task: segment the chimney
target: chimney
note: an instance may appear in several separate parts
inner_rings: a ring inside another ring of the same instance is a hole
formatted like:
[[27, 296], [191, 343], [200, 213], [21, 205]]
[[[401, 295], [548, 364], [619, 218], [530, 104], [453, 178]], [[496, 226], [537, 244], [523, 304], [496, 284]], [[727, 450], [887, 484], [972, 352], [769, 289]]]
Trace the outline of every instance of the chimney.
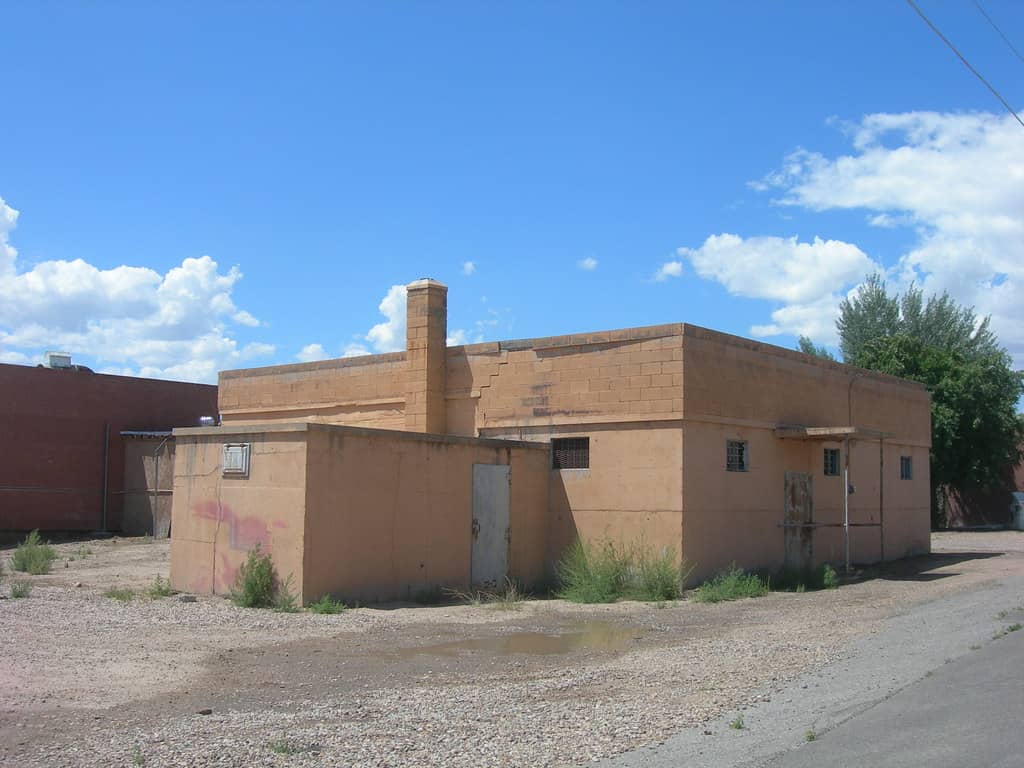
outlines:
[[407, 285], [407, 373], [405, 415], [405, 431], [446, 434], [446, 402], [447, 286], [427, 277]]

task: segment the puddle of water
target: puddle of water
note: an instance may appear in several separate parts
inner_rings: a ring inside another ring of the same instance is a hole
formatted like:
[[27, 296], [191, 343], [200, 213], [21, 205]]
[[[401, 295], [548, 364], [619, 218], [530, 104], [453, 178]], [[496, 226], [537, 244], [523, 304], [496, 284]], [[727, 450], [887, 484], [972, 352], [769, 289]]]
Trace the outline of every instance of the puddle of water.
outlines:
[[421, 655], [448, 656], [452, 657], [467, 652], [481, 651], [501, 656], [524, 655], [554, 655], [586, 650], [609, 651], [623, 650], [635, 639], [642, 637], [642, 630], [609, 622], [585, 622], [573, 626], [573, 631], [561, 634], [553, 634], [538, 632], [520, 632], [485, 638], [474, 638], [426, 646], [402, 649], [394, 653], [401, 658], [410, 658]]

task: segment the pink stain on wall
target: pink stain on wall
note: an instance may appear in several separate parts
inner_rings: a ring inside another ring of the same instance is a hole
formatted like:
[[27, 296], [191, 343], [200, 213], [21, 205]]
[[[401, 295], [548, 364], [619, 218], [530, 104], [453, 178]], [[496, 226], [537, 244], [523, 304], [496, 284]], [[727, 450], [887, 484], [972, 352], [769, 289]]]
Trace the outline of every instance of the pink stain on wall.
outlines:
[[[266, 554], [271, 552], [270, 535], [267, 522], [255, 516], [239, 515], [228, 505], [216, 500], [206, 500], [193, 505], [193, 514], [202, 519], [218, 521], [218, 528], [226, 525], [226, 536], [222, 536], [219, 529], [216, 536], [216, 543], [225, 543], [230, 551], [219, 553], [219, 562], [216, 567], [214, 591], [224, 592], [234, 583], [243, 555], [254, 548], [258, 544]], [[270, 525], [276, 529], [288, 529], [288, 524], [281, 520], [274, 520]]]

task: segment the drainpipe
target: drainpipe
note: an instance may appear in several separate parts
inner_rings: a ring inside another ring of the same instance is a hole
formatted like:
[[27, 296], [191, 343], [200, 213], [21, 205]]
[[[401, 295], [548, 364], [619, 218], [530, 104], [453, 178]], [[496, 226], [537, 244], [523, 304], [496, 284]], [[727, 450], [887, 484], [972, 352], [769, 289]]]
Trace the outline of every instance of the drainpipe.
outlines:
[[844, 520], [843, 524], [844, 530], [845, 568], [847, 574], [851, 572], [850, 552], [849, 490], [850, 488], [849, 482], [850, 468], [849, 454], [850, 440], [847, 438], [844, 442], [845, 468], [844, 471]]
[[101, 522], [101, 532], [105, 533], [107, 529], [108, 506], [109, 486], [109, 437], [110, 427], [109, 422], [105, 422], [104, 442], [103, 475], [103, 492]]
[[[850, 538], [849, 502], [850, 488], [850, 440], [848, 436], [844, 441], [844, 522], [844, 532], [845, 568], [848, 575], [851, 571]], [[865, 374], [861, 372], [855, 372], [851, 378], [848, 388], [848, 426], [853, 427], [852, 410], [852, 392], [855, 382]]]
[[154, 452], [154, 481], [152, 511], [151, 513], [152, 521], [152, 535], [156, 539], [157, 529], [157, 518], [159, 482], [159, 469], [160, 453], [165, 445], [173, 436], [168, 434], [158, 445]]

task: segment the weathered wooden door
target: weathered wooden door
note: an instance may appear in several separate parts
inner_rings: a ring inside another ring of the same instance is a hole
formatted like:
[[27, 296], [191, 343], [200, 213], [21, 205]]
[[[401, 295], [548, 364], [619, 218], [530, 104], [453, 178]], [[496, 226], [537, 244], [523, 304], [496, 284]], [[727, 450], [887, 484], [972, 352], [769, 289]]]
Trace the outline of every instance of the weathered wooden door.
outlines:
[[784, 502], [785, 564], [787, 568], [801, 569], [810, 568], [813, 563], [813, 528], [809, 526], [813, 521], [813, 477], [810, 473], [786, 471], [785, 476]]
[[509, 466], [473, 464], [473, 503], [471, 577], [473, 585], [497, 587], [504, 583], [508, 567], [510, 470]]

